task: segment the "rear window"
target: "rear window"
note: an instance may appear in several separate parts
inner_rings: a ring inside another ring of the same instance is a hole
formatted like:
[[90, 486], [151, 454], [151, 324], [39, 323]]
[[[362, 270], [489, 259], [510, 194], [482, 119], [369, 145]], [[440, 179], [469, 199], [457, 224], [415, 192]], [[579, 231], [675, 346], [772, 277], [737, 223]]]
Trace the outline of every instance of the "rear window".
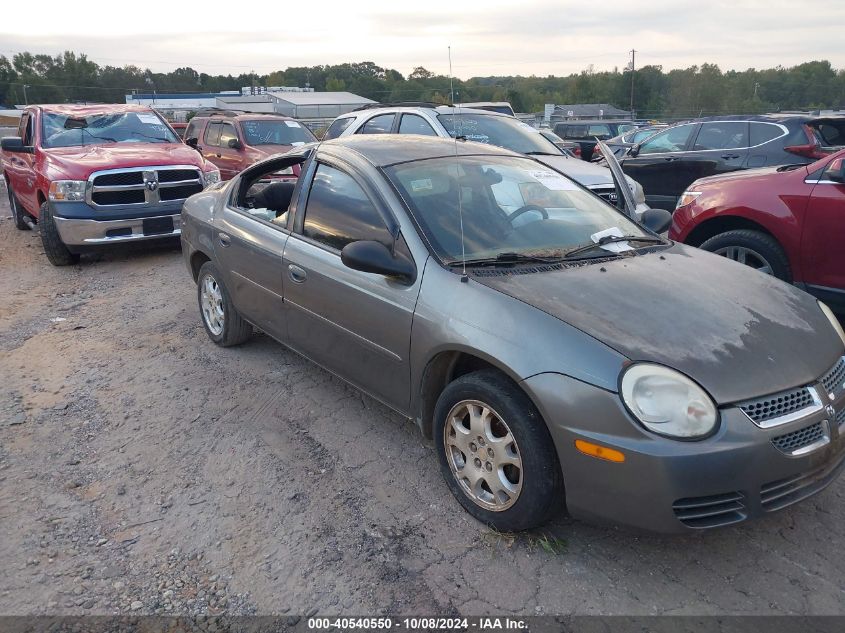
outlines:
[[841, 121], [824, 121], [811, 123], [810, 125], [815, 131], [820, 144], [827, 147], [836, 146], [841, 146], [845, 145], [845, 120]]

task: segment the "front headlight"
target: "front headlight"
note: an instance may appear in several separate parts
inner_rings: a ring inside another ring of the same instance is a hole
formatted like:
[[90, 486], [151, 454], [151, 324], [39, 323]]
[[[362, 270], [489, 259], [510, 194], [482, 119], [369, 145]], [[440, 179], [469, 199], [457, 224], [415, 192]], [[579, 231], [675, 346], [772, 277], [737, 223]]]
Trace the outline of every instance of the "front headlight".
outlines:
[[700, 196], [702, 192], [688, 190], [683, 192], [677, 203], [676, 208], [680, 208], [687, 205], [691, 203]]
[[68, 180], [59, 180], [51, 182], [49, 190], [49, 199], [52, 201], [82, 201], [85, 197], [86, 181]]
[[220, 172], [217, 168], [213, 170], [204, 172], [205, 186], [207, 187], [218, 182], [220, 182], [221, 178]]
[[821, 301], [818, 301], [819, 306], [824, 314], [828, 317], [834, 329], [838, 334], [844, 345], [845, 343], [845, 331], [836, 316], [826, 304]]
[[682, 439], [699, 439], [711, 434], [715, 430], [719, 416], [714, 402], [700, 386], [681, 373], [663, 366], [649, 363], [640, 363], [629, 366], [623, 373], [621, 383], [621, 395], [624, 403], [635, 418], [649, 430], [664, 436]]

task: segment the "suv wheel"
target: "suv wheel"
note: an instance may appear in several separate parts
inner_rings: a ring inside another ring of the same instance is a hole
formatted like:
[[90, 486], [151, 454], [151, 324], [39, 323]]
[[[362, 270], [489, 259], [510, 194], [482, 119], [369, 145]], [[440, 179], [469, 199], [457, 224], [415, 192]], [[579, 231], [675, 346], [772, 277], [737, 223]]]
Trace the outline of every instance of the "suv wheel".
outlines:
[[749, 266], [765, 274], [772, 275], [784, 281], [791, 282], [791, 272], [788, 259], [783, 249], [775, 239], [769, 235], [758, 231], [750, 230], [733, 230], [712, 237], [701, 244], [701, 248]]
[[533, 528], [547, 521], [555, 509], [563, 505], [563, 486], [555, 448], [545, 423], [528, 397], [505, 376], [493, 370], [483, 370], [464, 375], [449, 384], [440, 395], [435, 408], [434, 433], [441, 470], [452, 493], [465, 509], [477, 519], [498, 530], [509, 532]]
[[40, 207], [39, 220], [38, 226], [44, 250], [47, 257], [51, 264], [55, 266], [64, 266], [76, 263], [79, 259], [79, 255], [70, 251], [62, 241], [51, 212], [48, 203], [44, 202]]
[[7, 180], [6, 184], [10, 207], [15, 226], [18, 230], [29, 230], [29, 225], [23, 221], [26, 213], [20, 205], [12, 188], [11, 184]]
[[197, 280], [198, 299], [202, 322], [210, 339], [216, 344], [223, 347], [233, 346], [244, 342], [252, 335], [252, 326], [239, 315], [232, 303], [228, 292], [223, 284], [220, 273], [211, 262], [206, 262], [200, 269]]

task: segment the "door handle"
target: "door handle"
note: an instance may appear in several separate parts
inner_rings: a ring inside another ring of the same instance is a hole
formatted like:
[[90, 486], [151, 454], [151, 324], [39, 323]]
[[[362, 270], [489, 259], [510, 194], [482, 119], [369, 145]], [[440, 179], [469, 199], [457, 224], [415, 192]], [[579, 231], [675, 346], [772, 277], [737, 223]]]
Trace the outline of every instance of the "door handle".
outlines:
[[680, 159], [677, 157], [665, 157], [664, 160], [668, 162], [672, 162], [677, 161]]
[[221, 158], [222, 157], [220, 153], [217, 153], [216, 156], [217, 158]]
[[737, 154], [723, 154], [721, 157], [726, 160], [739, 158], [739, 155]]
[[231, 244], [231, 240], [230, 236], [224, 233], [220, 232], [219, 234], [218, 232], [218, 238], [220, 243], [222, 247], [227, 247]]
[[307, 276], [307, 272], [302, 268], [294, 264], [288, 264], [289, 278], [295, 283], [302, 283], [306, 281]]

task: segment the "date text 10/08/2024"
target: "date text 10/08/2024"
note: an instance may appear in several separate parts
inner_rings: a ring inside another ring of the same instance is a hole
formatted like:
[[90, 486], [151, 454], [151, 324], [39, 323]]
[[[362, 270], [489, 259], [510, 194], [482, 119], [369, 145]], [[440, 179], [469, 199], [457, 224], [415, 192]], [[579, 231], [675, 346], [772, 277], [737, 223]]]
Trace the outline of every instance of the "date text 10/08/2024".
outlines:
[[449, 618], [427, 617], [408, 617], [396, 619], [385, 617], [338, 617], [332, 618], [324, 617], [308, 618], [307, 625], [309, 630], [319, 630], [338, 629], [342, 631], [357, 630], [395, 630], [416, 631], [421, 630], [468, 631], [524, 630], [528, 628], [527, 622], [523, 619], [504, 617]]

